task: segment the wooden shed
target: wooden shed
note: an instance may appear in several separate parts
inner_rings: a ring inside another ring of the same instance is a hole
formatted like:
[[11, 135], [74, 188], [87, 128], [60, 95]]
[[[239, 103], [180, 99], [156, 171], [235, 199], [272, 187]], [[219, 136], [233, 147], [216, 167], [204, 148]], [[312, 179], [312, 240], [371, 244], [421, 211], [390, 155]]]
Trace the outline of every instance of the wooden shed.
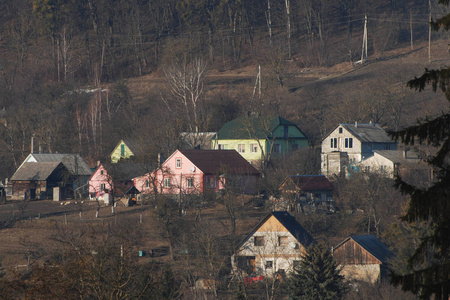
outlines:
[[360, 236], [352, 236], [343, 241], [333, 249], [334, 260], [343, 267], [341, 274], [345, 276], [347, 280], [356, 280], [374, 283], [387, 277], [387, 269], [390, 259], [394, 257], [394, 253], [383, 243], [373, 235], [362, 235]]
[[72, 194], [73, 178], [68, 170], [62, 162], [29, 162], [22, 165], [11, 178], [10, 182], [12, 185], [12, 193], [13, 199], [51, 199], [53, 195], [53, 188], [58, 187], [62, 188], [63, 197], [64, 195]]

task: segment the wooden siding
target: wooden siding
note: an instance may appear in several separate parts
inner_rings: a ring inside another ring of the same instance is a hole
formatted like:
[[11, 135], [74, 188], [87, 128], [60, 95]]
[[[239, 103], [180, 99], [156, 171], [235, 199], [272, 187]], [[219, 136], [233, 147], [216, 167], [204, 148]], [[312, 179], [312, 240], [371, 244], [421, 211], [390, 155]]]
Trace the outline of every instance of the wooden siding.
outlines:
[[381, 261], [380, 261], [367, 251], [354, 241], [350, 239], [338, 247], [334, 251], [334, 257], [337, 263], [341, 265], [360, 264], [360, 265], [375, 264], [381, 264]]

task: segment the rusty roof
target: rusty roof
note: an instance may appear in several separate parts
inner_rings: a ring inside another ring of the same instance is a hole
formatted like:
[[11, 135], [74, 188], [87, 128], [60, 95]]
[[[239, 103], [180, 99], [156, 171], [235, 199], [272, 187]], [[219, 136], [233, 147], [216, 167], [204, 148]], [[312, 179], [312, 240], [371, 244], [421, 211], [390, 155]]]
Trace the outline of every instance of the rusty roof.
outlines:
[[246, 160], [235, 150], [202, 150], [195, 149], [191, 150], [178, 150], [198, 168], [205, 174], [222, 174], [226, 173], [231, 174], [245, 174], [258, 175], [261, 173]]

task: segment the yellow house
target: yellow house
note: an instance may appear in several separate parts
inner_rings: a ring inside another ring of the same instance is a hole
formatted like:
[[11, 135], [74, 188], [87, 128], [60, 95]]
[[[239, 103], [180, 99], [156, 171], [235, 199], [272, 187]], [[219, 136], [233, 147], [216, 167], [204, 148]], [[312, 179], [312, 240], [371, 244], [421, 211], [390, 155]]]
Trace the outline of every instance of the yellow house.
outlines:
[[308, 146], [308, 139], [305, 134], [301, 131], [297, 125], [281, 117], [269, 117], [252, 116], [248, 117], [244, 117], [233, 120], [223, 125], [222, 127], [212, 139], [212, 149], [223, 150], [233, 149], [237, 151], [249, 162], [268, 161], [273, 157], [298, 149], [303, 148]]
[[137, 147], [135, 142], [131, 140], [126, 140], [124, 139], [119, 142], [110, 155], [111, 161], [111, 163], [117, 163], [120, 159], [124, 159], [129, 158], [136, 155], [138, 147]]

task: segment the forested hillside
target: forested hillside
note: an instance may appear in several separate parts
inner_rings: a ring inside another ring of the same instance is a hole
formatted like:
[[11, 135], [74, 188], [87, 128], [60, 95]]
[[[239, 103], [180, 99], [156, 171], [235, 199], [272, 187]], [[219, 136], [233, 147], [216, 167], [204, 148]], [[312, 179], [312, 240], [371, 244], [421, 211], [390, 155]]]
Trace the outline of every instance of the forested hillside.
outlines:
[[[428, 4], [422, 1], [290, 0], [200, 0], [196, 1], [158, 0], [9, 0], [0, 2], [0, 102], [2, 125], [0, 130], [1, 178], [9, 177], [31, 149], [31, 141], [34, 136], [34, 151], [79, 153], [92, 163], [105, 158], [119, 139], [132, 136], [140, 139], [149, 159], [161, 152], [169, 154], [180, 145], [179, 133], [187, 130], [215, 131], [226, 122], [242, 114], [253, 112], [283, 115], [298, 123], [314, 142], [320, 140], [328, 130], [339, 122], [376, 122], [393, 129], [416, 120], [403, 118], [422, 107], [404, 105], [408, 95], [403, 83], [409, 78], [420, 73], [427, 64], [426, 43], [428, 36]], [[365, 15], [368, 19], [368, 45], [369, 63], [359, 64]], [[443, 15], [442, 8], [433, 3], [432, 15]], [[445, 36], [434, 32], [431, 39], [436, 43]], [[261, 65], [261, 84], [254, 85]], [[432, 114], [437, 111], [427, 106]]]

